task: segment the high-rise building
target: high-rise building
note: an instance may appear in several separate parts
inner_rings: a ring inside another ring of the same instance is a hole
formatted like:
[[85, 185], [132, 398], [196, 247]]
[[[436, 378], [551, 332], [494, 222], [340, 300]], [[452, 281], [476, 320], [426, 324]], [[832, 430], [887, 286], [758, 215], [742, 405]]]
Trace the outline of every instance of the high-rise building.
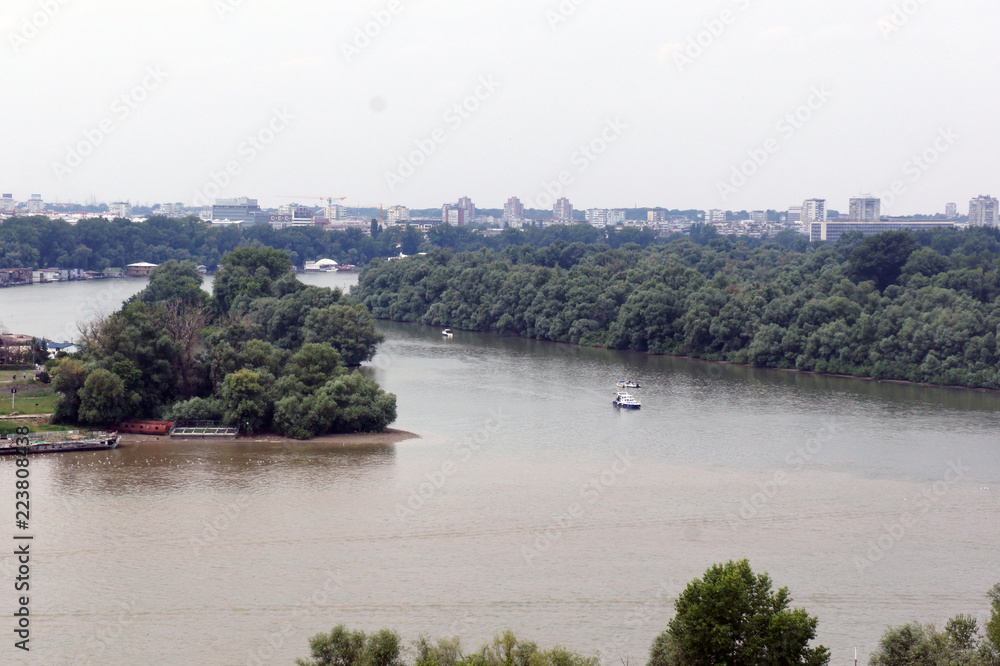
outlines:
[[666, 212], [662, 210], [654, 210], [648, 212], [647, 217], [647, 221], [651, 223], [661, 223], [666, 222]]
[[386, 212], [387, 218], [387, 223], [390, 225], [397, 225], [410, 220], [410, 211], [407, 207], [399, 205], [390, 207]]
[[464, 226], [466, 223], [466, 210], [455, 205], [451, 204], [445, 204], [442, 208], [442, 223], [449, 224], [456, 226]]
[[627, 217], [627, 211], [624, 209], [589, 209], [586, 214], [587, 222], [593, 226], [597, 227], [616, 226], [623, 226]]
[[802, 220], [803, 208], [802, 206], [791, 206], [788, 210], [786, 220], [786, 224], [793, 226], [801, 225]]
[[880, 210], [881, 203], [880, 198], [865, 196], [850, 199], [849, 218], [849, 222], [872, 223], [877, 223], [881, 221]]
[[7, 213], [13, 213], [16, 209], [16, 202], [13, 198], [13, 194], [5, 193], [0, 200], [0, 212]]
[[565, 222], [572, 222], [574, 218], [574, 210], [572, 205], [567, 198], [560, 198], [555, 204], [553, 208], [553, 216], [555, 220]]
[[969, 222], [969, 226], [982, 226], [997, 227], [1000, 220], [1000, 207], [998, 207], [998, 200], [988, 195], [975, 198], [970, 201]]
[[184, 205], [181, 203], [167, 203], [165, 204], [161, 204], [159, 208], [159, 214], [168, 217], [178, 217], [183, 215]]
[[248, 226], [259, 224], [267, 224], [271, 222], [270, 215], [262, 211], [256, 199], [242, 197], [234, 199], [217, 199], [211, 210], [211, 219], [237, 221], [241, 222]]
[[45, 204], [40, 194], [32, 194], [30, 199], [26, 204], [26, 209], [29, 214], [37, 214], [42, 213], [45, 209]]
[[750, 221], [756, 224], [765, 224], [768, 222], [767, 213], [766, 211], [761, 211], [752, 211], [750, 214]]
[[477, 209], [471, 198], [466, 196], [459, 199], [457, 204], [457, 208], [464, 210], [464, 215], [466, 223], [472, 224], [477, 216]]
[[504, 206], [504, 211], [503, 218], [505, 222], [516, 222], [523, 221], [525, 218], [524, 208], [518, 197], [511, 197]]
[[115, 202], [109, 205], [109, 214], [115, 218], [131, 219], [132, 215], [132, 206], [127, 202]]
[[822, 199], [810, 199], [803, 202], [801, 219], [802, 225], [807, 225], [816, 222], [823, 222], [827, 220], [826, 211], [826, 201]]
[[954, 219], [958, 217], [958, 210], [957, 203], [948, 203], [946, 206], [946, 216], [950, 219]]
[[725, 224], [726, 220], [726, 216], [725, 211], [717, 209], [713, 209], [706, 212], [705, 220], [707, 224]]
[[608, 218], [608, 213], [607, 209], [590, 209], [586, 211], [586, 219], [588, 223], [595, 227], [605, 227], [608, 223], [607, 216]]

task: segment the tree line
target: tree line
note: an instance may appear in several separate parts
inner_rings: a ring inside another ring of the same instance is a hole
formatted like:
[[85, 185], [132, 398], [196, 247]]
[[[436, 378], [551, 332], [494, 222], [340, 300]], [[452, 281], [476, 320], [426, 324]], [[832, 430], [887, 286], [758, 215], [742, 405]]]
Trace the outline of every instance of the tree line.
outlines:
[[[791, 607], [792, 598], [787, 588], [773, 589], [773, 582], [767, 574], [755, 574], [747, 560], [714, 565], [702, 577], [694, 579], [674, 602], [675, 615], [650, 647], [648, 666], [827, 666], [830, 662], [830, 651], [822, 645], [813, 645], [819, 621], [804, 609]], [[616, 655], [583, 655], [558, 646], [546, 651], [533, 642], [519, 639], [510, 630], [496, 636], [493, 641], [470, 653], [464, 652], [459, 638], [433, 640], [422, 636], [407, 653], [398, 634], [390, 629], [368, 634], [341, 625], [310, 638], [311, 658], [296, 660], [300, 666], [599, 666], [604, 656], [628, 665], [627, 657]], [[948, 622], [944, 630], [917, 623], [887, 629], [870, 659], [869, 666], [1000, 666], [1000, 585], [996, 585], [987, 595], [991, 603], [991, 616], [982, 632], [975, 617], [960, 614]]]
[[[224, 255], [241, 247], [270, 247], [287, 252], [296, 266], [323, 258], [331, 258], [343, 264], [364, 265], [373, 259], [415, 254], [441, 247], [466, 250], [487, 247], [501, 249], [507, 245], [528, 243], [544, 246], [559, 239], [592, 242], [604, 237], [604, 232], [585, 225], [548, 229], [506, 230], [502, 238], [489, 237], [476, 228], [441, 225], [427, 234], [409, 225], [379, 228], [376, 221], [373, 235], [359, 229], [325, 231], [317, 227], [299, 227], [276, 230], [267, 224], [248, 227], [209, 225], [196, 217], [172, 218], [157, 216], [138, 223], [123, 219], [89, 218], [72, 225], [63, 220], [32, 216], [10, 218], [0, 224], [0, 268], [57, 268], [101, 271], [108, 268], [120, 268], [136, 262], [164, 263], [169, 260], [190, 261], [214, 270]], [[641, 238], [630, 228], [621, 242], [640, 240], [648, 244], [657, 236], [650, 230]]]
[[160, 418], [177, 421], [219, 421], [248, 433], [271, 431], [301, 440], [329, 433], [382, 431], [396, 419], [396, 398], [354, 368], [372, 357], [382, 339], [368, 310], [338, 290], [304, 285], [294, 275], [288, 254], [271, 248], [241, 248], [225, 256], [211, 296], [201, 288], [202, 278], [193, 262], [168, 261], [153, 271], [148, 287], [128, 301], [117, 312], [92, 322], [83, 330], [78, 353], [50, 363], [54, 388], [63, 396], [53, 418], [58, 422], [108, 426], [133, 418]]
[[607, 240], [555, 241], [543, 247], [527, 243], [465, 251], [439, 250], [405, 260], [372, 262], [362, 273], [355, 295], [379, 318], [546, 340], [692, 357], [758, 366], [970, 387], [1000, 389], [998, 330], [1000, 323], [1000, 230], [986, 229], [885, 232], [876, 236], [846, 235], [837, 243], [812, 244], [797, 234], [782, 234], [772, 240], [719, 237], [711, 227], [696, 226], [688, 236], [646, 243], [630, 242], [613, 247]]

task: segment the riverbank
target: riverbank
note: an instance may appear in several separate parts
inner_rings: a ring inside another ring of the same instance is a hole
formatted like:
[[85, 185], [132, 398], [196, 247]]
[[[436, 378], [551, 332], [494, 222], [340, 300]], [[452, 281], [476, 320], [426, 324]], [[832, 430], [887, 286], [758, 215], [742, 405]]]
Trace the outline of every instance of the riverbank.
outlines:
[[328, 435], [308, 440], [298, 440], [281, 437], [277, 435], [263, 435], [251, 437], [207, 439], [203, 438], [185, 438], [136, 434], [123, 434], [121, 443], [125, 445], [174, 444], [195, 444], [208, 446], [226, 444], [253, 444], [285, 448], [312, 449], [339, 449], [368, 448], [374, 446], [387, 446], [413, 439], [419, 439], [420, 435], [410, 432], [390, 428], [380, 433], [357, 433]]
[[[504, 334], [493, 331], [470, 331], [451, 327], [455, 333], [466, 333], [478, 335], [494, 336], [499, 339], [518, 340], [534, 343], [538, 342], [576, 349], [586, 349], [642, 355], [649, 358], [667, 358], [706, 364], [710, 366], [740, 368], [752, 371], [774, 371], [793, 375], [857, 380], [869, 383], [939, 389], [960, 392], [990, 394], [1000, 394], [1000, 389], [920, 382], [901, 379], [882, 379], [869, 376], [834, 373], [756, 365], [731, 361], [700, 358], [695, 356], [676, 354], [664, 354], [632, 349], [615, 349], [604, 346], [547, 340], [539, 340], [535, 338], [510, 334]], [[379, 319], [380, 322], [406, 326], [415, 326], [439, 332], [440, 327], [414, 322], [400, 322], [388, 319]]]

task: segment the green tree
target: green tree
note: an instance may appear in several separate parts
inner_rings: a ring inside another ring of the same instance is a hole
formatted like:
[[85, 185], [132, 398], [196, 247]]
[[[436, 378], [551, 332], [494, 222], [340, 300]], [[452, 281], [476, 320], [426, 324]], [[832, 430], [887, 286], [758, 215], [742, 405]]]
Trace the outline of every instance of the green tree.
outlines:
[[970, 616], [959, 615], [948, 622], [945, 630], [940, 632], [932, 625], [913, 623], [887, 629], [869, 662], [870, 666], [993, 666], [996, 662], [982, 643], [976, 620]]
[[304, 326], [305, 343], [329, 343], [338, 351], [345, 365], [350, 366], [357, 366], [373, 357], [379, 344], [385, 340], [384, 336], [377, 332], [374, 319], [365, 306], [350, 302], [340, 302], [321, 309], [313, 309], [305, 319]]
[[53, 370], [52, 381], [52, 387], [61, 397], [52, 420], [57, 423], [73, 423], [77, 421], [79, 416], [80, 400], [79, 392], [84, 386], [87, 379], [87, 371], [83, 362], [77, 359], [67, 357], [58, 360]]
[[122, 421], [126, 416], [125, 388], [121, 378], [108, 370], [96, 369], [88, 375], [83, 387], [79, 392], [80, 403], [79, 410], [79, 420], [83, 423], [94, 425], [110, 425]]
[[991, 604], [991, 617], [986, 626], [986, 636], [992, 647], [996, 655], [998, 660], [1000, 660], [1000, 583], [992, 588], [988, 594]]
[[170, 260], [151, 271], [149, 283], [145, 289], [134, 296], [131, 300], [142, 300], [150, 304], [167, 301], [180, 300], [190, 306], [200, 306], [204, 304], [210, 295], [202, 289], [203, 278], [198, 272], [196, 264], [192, 261], [179, 262], [175, 260]]
[[817, 620], [801, 609], [789, 610], [791, 598], [786, 587], [773, 593], [771, 578], [765, 574], [755, 575], [747, 560], [712, 566], [701, 579], [695, 579], [680, 596], [675, 605], [676, 613], [667, 630], [657, 638], [651, 649], [650, 666], [758, 666], [823, 665], [829, 663], [829, 651], [824, 647], [808, 647], [816, 634]]
[[892, 231], [868, 237], [850, 253], [850, 267], [854, 275], [860, 280], [873, 280], [882, 291], [899, 278], [905, 265], [912, 254], [921, 248], [911, 233], [906, 231]]
[[249, 433], [259, 432], [268, 423], [270, 407], [265, 387], [261, 384], [261, 374], [247, 369], [243, 369], [227, 375], [223, 383], [222, 394], [222, 407], [226, 423], [236, 426]]
[[287, 252], [269, 247], [242, 247], [224, 256], [221, 263], [222, 269], [217, 273], [213, 287], [215, 297], [222, 312], [229, 312], [239, 297], [250, 299], [271, 295], [273, 284], [290, 272], [293, 266], [291, 258]]
[[206, 421], [222, 421], [224, 414], [224, 407], [222, 401], [213, 397], [205, 398], [195, 397], [186, 401], [175, 403], [165, 410], [163, 415], [166, 420], [181, 422]]
[[343, 625], [339, 625], [327, 633], [320, 633], [310, 639], [311, 659], [299, 659], [295, 662], [299, 666], [403, 666], [400, 638], [395, 632], [384, 630], [369, 635], [361, 631], [350, 631]]

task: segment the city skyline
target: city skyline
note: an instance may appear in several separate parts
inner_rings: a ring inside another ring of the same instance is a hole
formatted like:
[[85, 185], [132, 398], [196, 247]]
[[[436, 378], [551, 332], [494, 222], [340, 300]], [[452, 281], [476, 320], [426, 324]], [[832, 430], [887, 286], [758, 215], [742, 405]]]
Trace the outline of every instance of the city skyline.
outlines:
[[[658, 205], [631, 206], [611, 205], [578, 207], [571, 198], [562, 197], [551, 206], [539, 208], [529, 206], [515, 196], [496, 206], [478, 206], [471, 197], [463, 196], [455, 203], [450, 202], [424, 208], [402, 202], [362, 205], [336, 204], [336, 208], [342, 210], [368, 210], [381, 208], [387, 216], [392, 210], [419, 211], [442, 210], [443, 217], [458, 210], [463, 212], [463, 220], [477, 219], [479, 212], [503, 212], [515, 199], [523, 211], [549, 212], [554, 219], [574, 219], [564, 213], [583, 215], [590, 210], [699, 211], [705, 213], [747, 213], [751, 215], [771, 212], [800, 214], [804, 209], [808, 214], [809, 206], [817, 208], [808, 221], [816, 221], [832, 210], [843, 217], [855, 219], [857, 206], [864, 206], [865, 212], [856, 221], [876, 221], [881, 217], [904, 217], [934, 215], [963, 216], [976, 211], [980, 201], [994, 199], [990, 194], [971, 197], [968, 206], [958, 202], [947, 202], [938, 209], [923, 211], [909, 215], [880, 215], [882, 199], [868, 195], [851, 196], [845, 206], [838, 204], [830, 205], [826, 198], [813, 198], [788, 206], [768, 206], [760, 209], [720, 208], [705, 209]], [[19, 198], [10, 193], [3, 193], [0, 197], [0, 214], [16, 212], [34, 214], [48, 209], [44, 206], [106, 206], [113, 210], [117, 207], [163, 209], [172, 214], [181, 210], [208, 210], [223, 202], [251, 199], [259, 204], [261, 198], [244, 194], [231, 197], [219, 197], [207, 203], [132, 201], [128, 199], [89, 200], [85, 202], [71, 201], [50, 201], [42, 194], [33, 194], [28, 198]], [[261, 206], [265, 210], [276, 210], [295, 205], [320, 210], [328, 207], [321, 204], [303, 202], [317, 197], [303, 197], [301, 201], [293, 197], [279, 197], [285, 202]]]
[[[140, 16], [106, 0], [80, 5], [55, 0], [46, 16], [35, 0], [11, 0], [0, 12], [10, 90], [29, 91], [10, 106], [1, 134], [9, 157], [0, 171], [4, 191], [44, 192], [50, 200], [194, 201], [254, 194], [267, 206], [278, 206], [280, 192], [302, 190], [318, 196], [347, 196], [346, 205], [380, 202], [432, 209], [460, 189], [477, 201], [501, 202], [517, 191], [526, 208], [549, 208], [564, 195], [581, 211], [606, 204], [653, 207], [666, 201], [681, 209], [782, 209], [818, 192], [844, 203], [861, 191], [883, 196], [883, 216], [923, 213], [997, 189], [990, 105], [955, 105], [967, 94], [965, 81], [987, 76], [1000, 65], [987, 31], [1000, 15], [998, 8], [859, 1], [812, 8], [786, 0], [765, 4], [736, 0], [716, 9], [688, 3], [629, 0], [611, 6], [579, 1], [470, 6], [451, 0], [373, 2], [364, 6], [273, 6], [234, 0], [147, 2]], [[612, 52], [591, 48], [594, 43], [623, 44]], [[179, 37], [198, 48], [179, 49]], [[114, 50], [88, 47], [113, 42]]]

